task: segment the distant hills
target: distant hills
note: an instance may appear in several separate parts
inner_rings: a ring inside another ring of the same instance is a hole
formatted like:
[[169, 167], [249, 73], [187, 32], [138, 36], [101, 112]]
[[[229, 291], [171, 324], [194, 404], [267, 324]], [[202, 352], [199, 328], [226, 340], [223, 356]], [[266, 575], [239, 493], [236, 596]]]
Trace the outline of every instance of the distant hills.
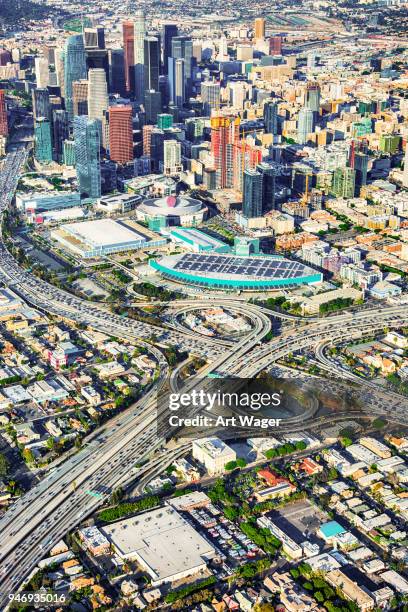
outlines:
[[40, 1], [35, 3], [33, 0], [0, 0], [0, 30], [12, 30], [22, 25], [27, 21], [39, 19], [43, 19], [54, 16], [58, 13], [60, 15], [61, 11], [53, 7], [47, 5]]

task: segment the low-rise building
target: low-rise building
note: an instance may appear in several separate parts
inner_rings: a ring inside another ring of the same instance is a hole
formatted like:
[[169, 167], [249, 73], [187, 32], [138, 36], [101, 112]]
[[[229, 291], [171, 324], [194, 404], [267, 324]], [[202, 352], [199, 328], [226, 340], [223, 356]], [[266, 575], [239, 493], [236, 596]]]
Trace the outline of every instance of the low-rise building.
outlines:
[[236, 452], [221, 440], [217, 438], [202, 438], [204, 439], [194, 440], [192, 446], [192, 453], [194, 458], [202, 464], [204, 465], [209, 474], [222, 474], [225, 470], [225, 465], [230, 462], [236, 460]]

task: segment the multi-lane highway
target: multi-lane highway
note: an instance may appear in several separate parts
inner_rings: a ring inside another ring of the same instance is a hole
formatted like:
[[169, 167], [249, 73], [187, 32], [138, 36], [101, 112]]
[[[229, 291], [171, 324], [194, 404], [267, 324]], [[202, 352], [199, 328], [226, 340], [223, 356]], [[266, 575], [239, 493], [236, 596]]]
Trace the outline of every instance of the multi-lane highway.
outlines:
[[[156, 390], [166, 382], [169, 373], [166, 361], [160, 351], [148, 345], [160, 367], [160, 376], [155, 388], [150, 390], [144, 398], [95, 434], [79, 452], [63, 461], [46, 478], [19, 500], [0, 522], [2, 545], [0, 558], [1, 606], [7, 604], [6, 594], [16, 589], [39, 561], [59, 538], [102, 504], [103, 497], [95, 497], [88, 492], [105, 487], [110, 490], [126, 479], [137, 476], [134, 465], [149, 456], [156, 449], [163, 447], [164, 441], [156, 432]], [[313, 347], [318, 343], [329, 338], [351, 338], [358, 332], [407, 324], [406, 306], [385, 307], [306, 322], [289, 329], [269, 342], [262, 342], [271, 327], [270, 313], [253, 305], [233, 304], [229, 300], [229, 307], [243, 313], [251, 319], [253, 326], [252, 331], [232, 346], [212, 343], [210, 339], [196, 337], [181, 328], [166, 331], [169, 341], [180, 344], [184, 350], [210, 357], [210, 363], [201, 371], [202, 377], [214, 372], [250, 378], [291, 352]], [[46, 312], [59, 315], [120, 337], [138, 340], [157, 334], [158, 328], [112, 315], [97, 306], [81, 300], [34, 277], [20, 268], [1, 241], [0, 248], [0, 278], [30, 303]], [[8, 207], [14, 191], [19, 172], [26, 155], [25, 150], [17, 149], [8, 156], [1, 172], [0, 203], [2, 213]], [[375, 389], [370, 389], [369, 401], [382, 402]], [[200, 299], [180, 305], [182, 309], [200, 305]], [[397, 407], [397, 415], [405, 409], [402, 405]], [[213, 304], [226, 303], [222, 300], [212, 300]], [[152, 461], [161, 461], [157, 454]]]

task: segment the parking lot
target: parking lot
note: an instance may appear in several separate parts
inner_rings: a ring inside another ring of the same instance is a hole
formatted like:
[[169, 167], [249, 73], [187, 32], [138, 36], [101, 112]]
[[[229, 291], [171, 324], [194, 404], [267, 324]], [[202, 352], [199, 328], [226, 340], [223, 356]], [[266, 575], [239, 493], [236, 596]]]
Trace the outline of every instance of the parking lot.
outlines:
[[320, 526], [320, 524], [329, 520], [329, 516], [307, 500], [298, 500], [285, 506], [269, 515], [275, 524], [291, 537], [296, 543], [300, 544], [309, 538], [312, 542], [317, 542], [316, 532]]

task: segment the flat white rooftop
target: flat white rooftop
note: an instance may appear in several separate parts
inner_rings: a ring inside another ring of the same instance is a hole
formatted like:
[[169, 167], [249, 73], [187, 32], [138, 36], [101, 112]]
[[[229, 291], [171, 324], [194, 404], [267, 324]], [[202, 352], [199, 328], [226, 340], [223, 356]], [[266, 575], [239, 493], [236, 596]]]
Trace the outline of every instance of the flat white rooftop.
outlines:
[[96, 247], [110, 245], [119, 245], [126, 243], [137, 241], [146, 240], [145, 236], [122, 225], [116, 221], [111, 219], [102, 219], [62, 225], [62, 229], [78, 238], [82, 241], [88, 244]]
[[138, 560], [151, 575], [155, 583], [170, 581], [181, 574], [193, 573], [204, 565], [206, 561], [215, 555], [215, 549], [191, 526], [187, 523], [177, 511], [170, 507], [163, 507], [104, 527], [100, 530], [114, 546], [118, 554], [124, 558], [132, 558]]

